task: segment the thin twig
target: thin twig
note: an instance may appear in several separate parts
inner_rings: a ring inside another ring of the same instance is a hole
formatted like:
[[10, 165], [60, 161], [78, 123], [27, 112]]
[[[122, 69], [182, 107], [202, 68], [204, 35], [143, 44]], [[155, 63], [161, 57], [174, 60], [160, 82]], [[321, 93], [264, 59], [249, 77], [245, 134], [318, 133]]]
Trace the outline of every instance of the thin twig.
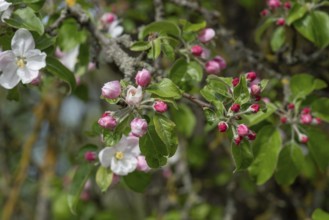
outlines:
[[187, 98], [188, 99], [199, 106], [203, 109], [204, 108], [212, 108], [212, 105], [203, 101], [202, 101], [195, 97], [187, 93], [183, 93], [183, 97]]

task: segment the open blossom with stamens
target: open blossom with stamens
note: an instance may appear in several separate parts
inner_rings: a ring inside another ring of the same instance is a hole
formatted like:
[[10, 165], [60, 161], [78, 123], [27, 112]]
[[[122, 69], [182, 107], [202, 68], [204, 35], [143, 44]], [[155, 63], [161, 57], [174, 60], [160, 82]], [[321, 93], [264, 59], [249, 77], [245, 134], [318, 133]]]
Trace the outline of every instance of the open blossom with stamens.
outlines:
[[140, 154], [139, 146], [138, 144], [139, 138], [132, 136], [123, 136], [121, 140], [115, 145], [111, 147], [106, 147], [100, 151], [98, 156], [100, 162], [103, 167], [110, 168], [113, 173], [117, 175], [123, 176], [128, 174], [134, 171], [137, 167], [138, 163], [138, 159], [137, 159]]
[[46, 59], [46, 54], [38, 49], [35, 49], [35, 43], [31, 33], [27, 30], [22, 28], [17, 30], [11, 42], [11, 46], [12, 50], [4, 51], [0, 53], [0, 70], [2, 73], [0, 76], [0, 85], [7, 89], [10, 89], [16, 86], [21, 80], [23, 84], [29, 83], [39, 76], [39, 70], [46, 66], [45, 57]]

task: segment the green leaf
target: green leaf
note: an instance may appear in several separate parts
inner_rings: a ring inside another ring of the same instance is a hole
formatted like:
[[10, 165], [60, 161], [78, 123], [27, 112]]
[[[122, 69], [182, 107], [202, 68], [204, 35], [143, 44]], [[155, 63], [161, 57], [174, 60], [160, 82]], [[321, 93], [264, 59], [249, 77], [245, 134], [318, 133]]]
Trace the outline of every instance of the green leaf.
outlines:
[[235, 87], [234, 88], [233, 94], [234, 94], [235, 103], [239, 103], [241, 105], [247, 103], [250, 99], [250, 94], [249, 92], [247, 83], [245, 75], [241, 75], [240, 78], [239, 84]]
[[147, 89], [148, 92], [156, 95], [160, 97], [166, 98], [170, 98], [179, 99], [181, 96], [181, 92], [179, 89], [170, 79], [164, 78], [161, 82], [153, 84], [150, 85]]
[[324, 211], [323, 210], [318, 208], [318, 209], [315, 210], [312, 215], [312, 220], [328, 220], [329, 218], [329, 213]]
[[97, 171], [96, 174], [95, 179], [97, 184], [103, 193], [104, 192], [105, 192], [111, 184], [113, 179], [113, 173], [108, 169], [102, 166], [100, 166]]
[[329, 43], [329, 16], [327, 13], [320, 11], [313, 11], [302, 19], [299, 20], [294, 23], [294, 26], [300, 34], [320, 48], [325, 48]]
[[79, 197], [83, 188], [91, 173], [93, 167], [92, 165], [88, 163], [84, 163], [78, 167], [75, 173], [72, 181], [70, 184], [68, 195], [68, 204], [72, 213], [75, 214], [76, 214], [76, 206], [79, 200]]
[[46, 59], [47, 67], [46, 65], [46, 70], [53, 74], [60, 79], [66, 81], [70, 86], [72, 91], [73, 90], [74, 90], [76, 86], [76, 80], [74, 74], [58, 60], [56, 58], [49, 56], [48, 55]]
[[161, 39], [158, 38], [150, 42], [151, 46], [151, 49], [148, 54], [148, 57], [155, 60], [156, 59], [158, 58], [161, 53]]
[[179, 104], [177, 110], [173, 109], [170, 110], [173, 121], [176, 123], [176, 128], [178, 132], [186, 136], [186, 137], [190, 137], [192, 134], [195, 128], [196, 124], [196, 119], [194, 114], [188, 106], [184, 104]]
[[282, 47], [285, 42], [286, 38], [285, 28], [283, 27], [278, 27], [274, 32], [272, 37], [271, 40], [271, 47], [274, 52], [276, 52]]
[[269, 126], [264, 127], [258, 132], [257, 137], [253, 145], [253, 150], [254, 160], [248, 169], [250, 175], [254, 177], [258, 185], [265, 183], [272, 176], [277, 164], [278, 157], [281, 147], [281, 137], [278, 129], [274, 128], [276, 127]]
[[139, 143], [140, 149], [143, 155], [145, 155], [145, 158], [150, 168], [157, 168], [166, 164], [169, 153], [166, 146], [162, 141], [158, 135], [153, 125], [149, 125], [147, 133], [144, 136], [139, 139]]
[[180, 30], [178, 26], [174, 23], [169, 21], [156, 21], [158, 22], [154, 22], [148, 25], [143, 28], [140, 34], [140, 39], [143, 39], [148, 35], [152, 33], [157, 33], [160, 35], [170, 35], [175, 37], [179, 37], [180, 35]]
[[44, 50], [55, 44], [56, 40], [56, 38], [54, 37], [50, 37], [46, 35], [38, 36], [40, 35], [34, 34], [33, 35], [35, 41], [36, 47], [37, 48], [41, 50]]
[[136, 192], [140, 192], [141, 193], [145, 191], [151, 181], [152, 176], [150, 174], [143, 172], [136, 171], [131, 173], [130, 173], [126, 176], [123, 177], [123, 179], [126, 185], [131, 189]]
[[151, 49], [151, 45], [150, 42], [138, 41], [136, 42], [135, 42], [131, 45], [130, 49], [133, 51], [144, 51], [149, 49], [150, 47]]
[[73, 19], [69, 19], [64, 22], [61, 26], [58, 32], [58, 43], [61, 49], [65, 52], [71, 51], [71, 50], [75, 48], [79, 45], [85, 42], [87, 38], [87, 34], [85, 30], [81, 29], [80, 25], [74, 20]]
[[290, 143], [290, 144], [284, 147], [280, 153], [279, 156], [277, 169], [275, 174], [275, 178], [278, 183], [282, 185], [289, 185], [293, 183], [295, 179], [299, 174], [303, 165], [304, 161], [304, 156], [300, 146], [299, 146], [295, 143]]
[[255, 42], [258, 44], [260, 44], [262, 37], [264, 33], [275, 21], [275, 19], [271, 17], [268, 17], [257, 29], [255, 33]]
[[[207, 78], [207, 88], [213, 95], [217, 97], [217, 99], [221, 96], [223, 96], [231, 98], [233, 96], [228, 92], [232, 85], [232, 78], [228, 78], [220, 77], [213, 75], [209, 75]], [[215, 95], [218, 94], [219, 96]]]
[[289, 14], [286, 20], [286, 22], [288, 25], [292, 25], [291, 24], [299, 19], [301, 19], [305, 15], [308, 10], [306, 4], [302, 4], [295, 2], [293, 5], [293, 6], [290, 11], [289, 9]]
[[252, 163], [254, 158], [253, 155], [249, 142], [243, 142], [239, 144], [241, 145], [235, 145], [233, 142], [231, 147], [232, 151], [232, 154], [235, 164], [236, 167], [235, 172], [244, 170], [248, 168], [251, 164]]
[[317, 79], [311, 75], [307, 74], [297, 74], [299, 75], [294, 75], [291, 79], [290, 84], [290, 88], [293, 96], [297, 98], [304, 98], [315, 90], [323, 89], [323, 88], [327, 87], [327, 85], [323, 80]]
[[36, 31], [41, 36], [44, 32], [44, 27], [41, 20], [40, 19], [31, 8], [27, 7], [22, 9], [18, 9], [12, 14], [10, 18], [5, 20], [6, 23], [10, 26], [17, 28], [25, 28], [31, 31]]
[[311, 106], [312, 112], [313, 115], [320, 118], [325, 121], [329, 123], [329, 111], [328, 113], [329, 105], [329, 98], [319, 98], [314, 101]]
[[270, 103], [267, 103], [266, 106], [267, 108], [265, 112], [259, 111], [257, 114], [243, 115], [244, 122], [250, 126], [256, 125], [257, 124], [271, 116], [277, 109], [277, 108], [274, 104]]
[[168, 43], [169, 42], [163, 41], [162, 45], [161, 43], [163, 53], [170, 61], [174, 61], [175, 59], [175, 52], [174, 48]]
[[307, 129], [307, 133], [309, 138], [308, 147], [310, 151], [312, 156], [315, 160], [317, 164], [321, 171], [325, 172], [327, 169], [329, 165], [329, 159], [328, 161], [329, 155], [329, 147], [328, 149], [329, 138], [327, 133], [325, 133], [319, 129], [313, 127]]
[[107, 129], [103, 129], [103, 141], [106, 146], [112, 146], [118, 143], [120, 140], [122, 136], [122, 134], [114, 131], [111, 131]]
[[176, 134], [175, 127], [176, 127], [175, 123], [163, 115], [157, 114], [155, 114], [153, 118], [153, 122], [155, 127], [155, 129], [158, 135], [162, 141], [167, 147], [167, 151], [169, 152], [169, 156], [173, 156], [175, 153], [177, 148], [178, 142], [178, 138]]
[[190, 23], [189, 21], [185, 20], [180, 20], [180, 24], [184, 25], [183, 26], [183, 31], [186, 32], [197, 32], [205, 28], [207, 24], [205, 23], [207, 22], [203, 21], [198, 23]]

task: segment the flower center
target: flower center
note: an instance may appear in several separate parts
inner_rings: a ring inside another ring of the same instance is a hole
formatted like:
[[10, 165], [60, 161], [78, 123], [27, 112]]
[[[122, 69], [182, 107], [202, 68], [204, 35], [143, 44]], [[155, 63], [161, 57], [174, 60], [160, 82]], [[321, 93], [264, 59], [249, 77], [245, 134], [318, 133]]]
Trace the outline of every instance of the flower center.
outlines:
[[23, 58], [19, 58], [16, 62], [17, 66], [20, 68], [24, 68], [26, 64], [25, 60]]
[[123, 159], [124, 155], [124, 153], [120, 151], [119, 151], [115, 153], [115, 158], [119, 160]]

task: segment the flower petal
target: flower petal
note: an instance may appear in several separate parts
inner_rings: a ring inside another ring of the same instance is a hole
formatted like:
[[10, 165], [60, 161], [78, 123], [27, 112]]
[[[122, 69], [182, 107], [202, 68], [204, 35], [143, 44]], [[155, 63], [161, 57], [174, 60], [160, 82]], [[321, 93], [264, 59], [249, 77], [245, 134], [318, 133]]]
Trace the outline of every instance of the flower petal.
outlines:
[[101, 164], [101, 165], [105, 167], [109, 167], [116, 151], [117, 150], [113, 147], [107, 147], [103, 149], [99, 152], [98, 156]]
[[1, 70], [0, 77], [0, 85], [7, 89], [10, 89], [14, 87], [19, 83], [20, 79], [16, 72], [17, 70], [16, 60], [14, 54], [13, 55], [12, 51], [6, 51], [1, 53], [0, 54], [0, 72]]
[[64, 52], [63, 55], [60, 59], [60, 60], [64, 66], [66, 66], [69, 70], [74, 71], [74, 68], [77, 62], [77, 58], [79, 53], [79, 45], [77, 46], [71, 50], [67, 52]]
[[1, 0], [0, 1], [0, 12], [7, 10], [8, 8], [12, 3], [9, 3], [5, 1]]
[[131, 155], [127, 154], [125, 154], [123, 159], [119, 160], [115, 159], [112, 160], [111, 164], [111, 168], [112, 172], [118, 175], [124, 176], [125, 175], [132, 172], [136, 169], [137, 165], [137, 158]]
[[21, 79], [23, 84], [26, 84], [31, 82], [38, 77], [39, 73], [39, 71], [37, 70], [27, 69], [29, 68], [25, 67], [23, 68], [18, 68], [17, 70], [17, 74], [20, 78]]
[[46, 60], [46, 53], [42, 52], [41, 51], [37, 49], [32, 49], [34, 50], [30, 50], [25, 54], [26, 62], [26, 67], [31, 70], [39, 70], [45, 67], [46, 65], [45, 58]]
[[13, 38], [12, 37], [11, 46], [13, 51], [15, 55], [20, 57], [24, 57], [26, 52], [35, 48], [35, 43], [31, 33], [27, 30], [23, 28], [17, 30]]
[[13, 10], [11, 9], [13, 8], [8, 8], [7, 10], [3, 11], [2, 15], [1, 16], [1, 21], [4, 22], [6, 22], [3, 20], [8, 19], [12, 16], [11, 15]]

